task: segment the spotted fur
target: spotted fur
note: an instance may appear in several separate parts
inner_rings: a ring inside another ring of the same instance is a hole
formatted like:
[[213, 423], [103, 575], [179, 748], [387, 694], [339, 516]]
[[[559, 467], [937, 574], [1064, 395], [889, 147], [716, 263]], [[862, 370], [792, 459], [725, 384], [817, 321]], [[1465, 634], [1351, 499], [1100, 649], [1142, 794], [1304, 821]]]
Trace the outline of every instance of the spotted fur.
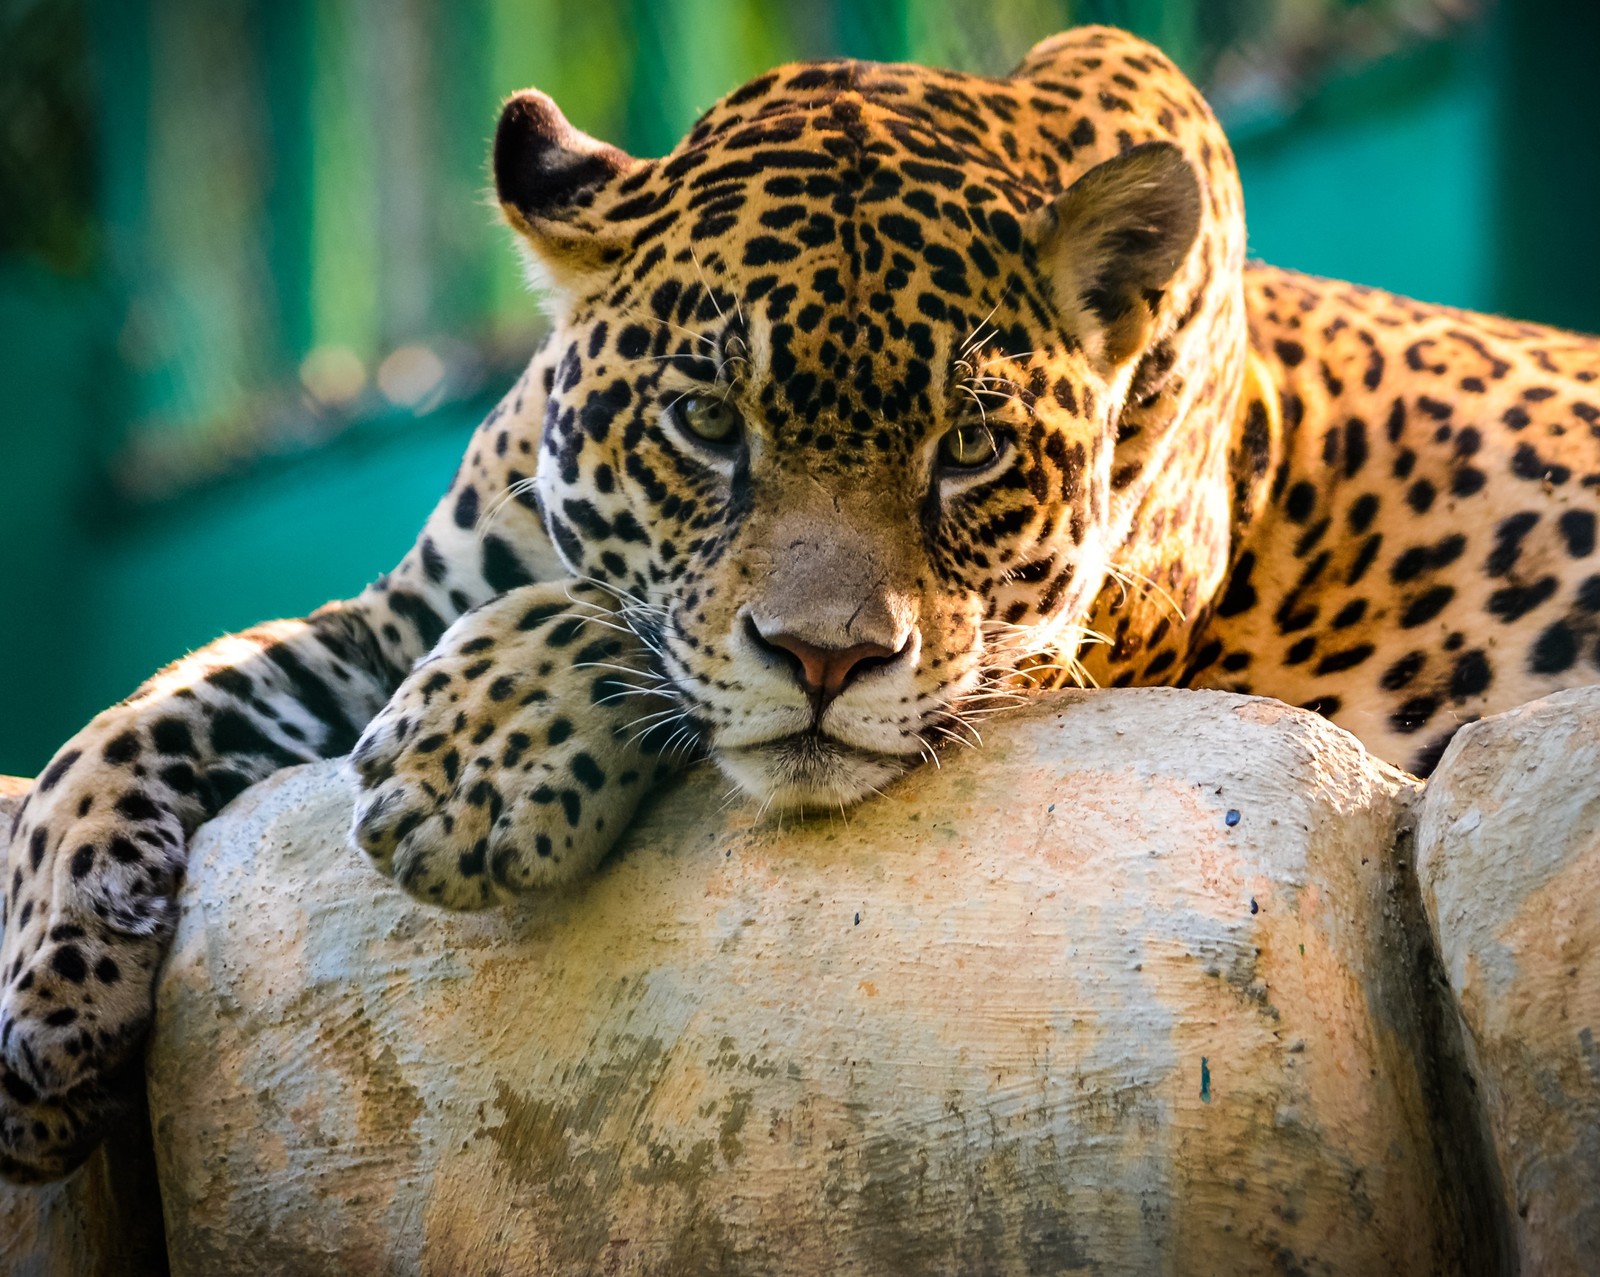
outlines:
[[1228, 144], [1197, 92], [1157, 50], [1121, 32], [1089, 27], [1044, 41], [1007, 80], [846, 61], [780, 67], [720, 101], [667, 158], [639, 161], [579, 133], [537, 92], [507, 103], [494, 153], [500, 203], [552, 298], [553, 333], [522, 379], [479, 429], [450, 488], [399, 568], [352, 600], [223, 640], [175, 664], [72, 738], [37, 780], [12, 829], [0, 966], [0, 1171], [19, 1179], [63, 1174], [92, 1147], [113, 1103], [110, 1077], [137, 1056], [189, 834], [244, 787], [288, 764], [350, 752], [359, 795], [353, 840], [411, 892], [453, 907], [477, 907], [579, 876], [605, 852], [647, 788], [685, 756], [708, 754], [757, 800], [796, 807], [857, 801], [1033, 690], [1069, 681], [1226, 687], [1307, 705], [1349, 728], [1381, 757], [1425, 773], [1462, 722], [1595, 677], [1600, 667], [1600, 342], [1246, 264], [1241, 193]]

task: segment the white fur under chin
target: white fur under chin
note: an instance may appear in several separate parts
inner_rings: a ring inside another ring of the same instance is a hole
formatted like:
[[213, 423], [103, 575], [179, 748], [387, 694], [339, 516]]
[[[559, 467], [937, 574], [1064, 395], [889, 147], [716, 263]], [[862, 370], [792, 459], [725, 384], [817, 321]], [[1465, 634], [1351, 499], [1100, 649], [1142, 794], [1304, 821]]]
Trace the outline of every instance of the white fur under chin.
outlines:
[[916, 760], [863, 752], [818, 735], [793, 736], [761, 746], [715, 751], [715, 760], [723, 772], [750, 796], [778, 810], [838, 809], [868, 798], [911, 767]]

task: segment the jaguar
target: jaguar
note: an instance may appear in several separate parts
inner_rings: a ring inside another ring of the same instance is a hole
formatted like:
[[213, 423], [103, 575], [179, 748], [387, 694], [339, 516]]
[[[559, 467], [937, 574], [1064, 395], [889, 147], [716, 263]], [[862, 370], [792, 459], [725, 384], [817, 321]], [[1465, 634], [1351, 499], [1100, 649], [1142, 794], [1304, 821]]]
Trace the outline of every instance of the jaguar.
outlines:
[[399, 566], [351, 599], [221, 639], [164, 669], [65, 743], [32, 785], [10, 831], [0, 963], [0, 1172], [22, 1181], [63, 1176], [95, 1147], [135, 1075], [190, 834], [250, 784], [294, 763], [349, 754], [354, 844], [409, 893], [449, 908], [480, 908], [580, 879], [605, 855], [653, 785], [707, 756], [750, 798], [778, 809], [848, 806], [974, 735], [980, 719], [1055, 686], [1165, 684], [1267, 695], [1330, 717], [1382, 758], [1425, 775], [1462, 723], [1596, 677], [1600, 666], [1600, 341], [1248, 263], [1240, 180], [1225, 136], [1199, 92], [1159, 50], [1124, 32], [1090, 26], [1044, 40], [1004, 79], [842, 59], [780, 67], [725, 96], [667, 157], [641, 160], [581, 133], [536, 90], [505, 102], [492, 149], [497, 199], [550, 309], [549, 339], [473, 436], [450, 486]]

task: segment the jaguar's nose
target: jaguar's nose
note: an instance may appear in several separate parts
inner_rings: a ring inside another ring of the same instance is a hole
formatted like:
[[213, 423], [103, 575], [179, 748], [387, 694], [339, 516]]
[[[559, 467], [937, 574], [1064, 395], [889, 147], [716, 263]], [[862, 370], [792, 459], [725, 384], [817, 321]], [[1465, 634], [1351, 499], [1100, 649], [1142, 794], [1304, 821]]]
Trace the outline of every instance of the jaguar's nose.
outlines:
[[813, 703], [819, 716], [827, 705], [863, 674], [893, 662], [907, 650], [909, 640], [896, 649], [870, 642], [841, 647], [820, 645], [788, 632], [764, 633], [754, 618], [746, 616], [746, 629], [754, 646], [774, 661], [786, 664]]

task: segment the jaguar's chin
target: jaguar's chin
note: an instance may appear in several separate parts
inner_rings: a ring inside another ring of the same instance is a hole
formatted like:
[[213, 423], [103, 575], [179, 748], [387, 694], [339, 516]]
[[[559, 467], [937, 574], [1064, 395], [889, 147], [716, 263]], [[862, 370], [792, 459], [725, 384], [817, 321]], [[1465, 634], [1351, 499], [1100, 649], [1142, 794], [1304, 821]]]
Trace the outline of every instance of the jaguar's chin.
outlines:
[[725, 774], [754, 799], [781, 810], [834, 809], [854, 804], [873, 794], [909, 768], [915, 760], [866, 751], [811, 731], [784, 737], [757, 745], [715, 751], [715, 759]]

